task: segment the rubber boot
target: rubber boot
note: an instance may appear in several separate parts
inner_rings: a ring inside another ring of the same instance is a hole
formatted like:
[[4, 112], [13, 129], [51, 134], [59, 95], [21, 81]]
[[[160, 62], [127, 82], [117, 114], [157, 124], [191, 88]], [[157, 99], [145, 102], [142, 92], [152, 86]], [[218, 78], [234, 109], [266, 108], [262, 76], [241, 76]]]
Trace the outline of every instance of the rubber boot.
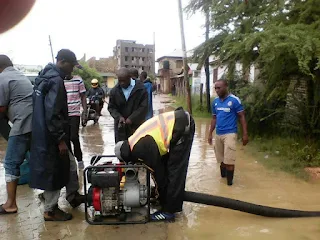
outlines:
[[229, 171], [231, 170], [226, 170], [227, 183], [230, 187], [233, 183], [234, 171], [234, 170]]
[[220, 165], [220, 169], [221, 177], [224, 178], [226, 177], [226, 166], [224, 165]]

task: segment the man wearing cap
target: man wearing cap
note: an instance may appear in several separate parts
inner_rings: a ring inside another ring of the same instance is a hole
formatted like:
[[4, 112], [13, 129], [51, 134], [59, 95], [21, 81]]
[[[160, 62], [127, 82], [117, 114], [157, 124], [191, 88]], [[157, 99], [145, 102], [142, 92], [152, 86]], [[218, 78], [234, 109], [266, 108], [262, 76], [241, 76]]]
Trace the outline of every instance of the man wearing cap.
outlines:
[[70, 151], [69, 129], [67, 96], [64, 84], [64, 79], [72, 73], [74, 67], [78, 65], [76, 57], [74, 53], [67, 49], [63, 49], [58, 52], [56, 65], [50, 63], [42, 70], [35, 81], [33, 97], [33, 112], [32, 135], [31, 153], [30, 162], [30, 187], [43, 190], [44, 204], [44, 217], [45, 221], [66, 221], [72, 219], [72, 215], [59, 209], [58, 202], [61, 188], [66, 187], [66, 198], [72, 207], [78, 207], [84, 200], [84, 196], [78, 193], [79, 185], [78, 181], [77, 168], [74, 158]]
[[133, 163], [141, 161], [153, 170], [153, 174], [156, 184], [160, 202], [162, 209], [150, 216], [153, 221], [174, 221], [175, 217], [174, 213], [182, 211], [185, 184], [191, 148], [195, 131], [195, 124], [193, 118], [181, 108], [179, 108], [174, 111], [163, 113], [148, 120], [142, 124], [128, 140], [118, 142], [115, 147], [115, 155], [121, 160]]

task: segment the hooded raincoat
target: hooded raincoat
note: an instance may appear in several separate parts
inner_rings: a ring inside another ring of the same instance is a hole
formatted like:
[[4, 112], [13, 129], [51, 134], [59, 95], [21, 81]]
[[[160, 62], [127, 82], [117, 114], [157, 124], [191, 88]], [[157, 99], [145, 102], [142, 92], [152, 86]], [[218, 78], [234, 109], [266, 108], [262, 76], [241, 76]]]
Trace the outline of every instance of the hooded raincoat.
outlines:
[[60, 155], [58, 147], [60, 140], [64, 140], [69, 147], [70, 145], [68, 134], [68, 114], [67, 97], [64, 82], [65, 75], [55, 64], [49, 64], [39, 74], [35, 81], [33, 97], [33, 112], [32, 135], [32, 140], [30, 162], [30, 187], [50, 191], [58, 190], [65, 186], [69, 180], [69, 173], [70, 163], [68, 155], [64, 156]]

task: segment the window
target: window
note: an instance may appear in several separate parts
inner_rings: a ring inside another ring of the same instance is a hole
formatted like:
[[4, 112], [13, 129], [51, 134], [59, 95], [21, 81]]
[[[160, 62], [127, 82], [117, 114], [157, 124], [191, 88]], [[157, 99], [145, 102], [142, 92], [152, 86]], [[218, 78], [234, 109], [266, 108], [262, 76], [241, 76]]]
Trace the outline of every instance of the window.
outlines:
[[145, 49], [143, 47], [142, 51], [143, 53]]
[[125, 61], [128, 61], [128, 57], [126, 55], [125, 57]]
[[134, 60], [134, 57], [132, 57], [132, 60]]
[[145, 61], [145, 57], [142, 57], [142, 61]]
[[132, 47], [132, 52], [134, 52], [134, 47]]
[[125, 52], [128, 52], [128, 47], [125, 47]]
[[125, 64], [125, 68], [128, 68], [130, 66], [126, 65]]
[[142, 70], [144, 71], [144, 66], [142, 66]]

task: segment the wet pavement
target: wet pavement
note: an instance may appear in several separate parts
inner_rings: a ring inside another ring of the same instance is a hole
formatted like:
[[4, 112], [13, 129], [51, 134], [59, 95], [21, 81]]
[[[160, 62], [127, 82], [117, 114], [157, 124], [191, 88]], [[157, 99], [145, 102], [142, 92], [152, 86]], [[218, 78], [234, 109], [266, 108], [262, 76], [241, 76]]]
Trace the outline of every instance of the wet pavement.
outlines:
[[[64, 199], [64, 190], [58, 203], [74, 215], [74, 219], [68, 222], [44, 222], [42, 216], [43, 206], [37, 197], [39, 191], [30, 189], [27, 185], [18, 187], [18, 199], [19, 213], [11, 216], [0, 216], [0, 238], [12, 240], [19, 239], [84, 239], [88, 240], [99, 239], [157, 239], [179, 240], [204, 239], [277, 239], [320, 239], [320, 218], [286, 219], [274, 219], [257, 216], [226, 209], [190, 203], [185, 204], [183, 213], [179, 214], [175, 223], [150, 223], [142, 225], [114, 226], [90, 226], [84, 219], [84, 205], [73, 210]], [[229, 188], [224, 181], [220, 179], [219, 167], [215, 160], [213, 148], [206, 143], [206, 136], [209, 126], [210, 119], [197, 119], [195, 137], [190, 160], [187, 182], [187, 190], [207, 193], [275, 207], [309, 210], [320, 210], [320, 192], [318, 183], [308, 183], [285, 174], [266, 169], [247, 153], [244, 147], [239, 146], [234, 185]], [[86, 166], [88, 166], [91, 156], [99, 154], [112, 154], [114, 145], [113, 128], [113, 120], [105, 107], [98, 125], [91, 123], [86, 127], [80, 130], [82, 146]], [[3, 165], [0, 163], [0, 202], [4, 202], [6, 197]], [[155, 96], [155, 111], [157, 112], [165, 107], [161, 102], [169, 100], [165, 97]], [[3, 158], [6, 143], [0, 139], [0, 157]], [[83, 183], [82, 173], [79, 181]]]

